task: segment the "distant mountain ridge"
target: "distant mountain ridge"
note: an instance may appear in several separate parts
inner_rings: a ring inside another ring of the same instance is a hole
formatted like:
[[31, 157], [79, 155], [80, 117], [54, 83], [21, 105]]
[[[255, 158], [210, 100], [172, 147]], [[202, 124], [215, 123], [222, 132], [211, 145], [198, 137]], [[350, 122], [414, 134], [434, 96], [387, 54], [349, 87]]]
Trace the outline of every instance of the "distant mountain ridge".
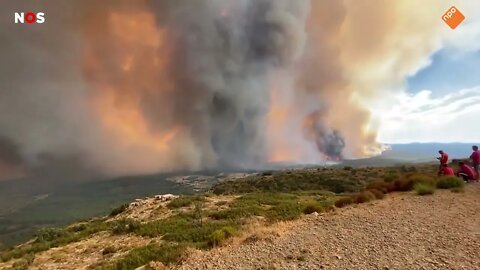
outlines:
[[438, 155], [438, 151], [442, 150], [449, 154], [449, 158], [468, 158], [472, 151], [471, 149], [472, 145], [478, 145], [475, 143], [412, 143], [408, 144], [387, 144], [391, 148], [380, 155], [380, 157], [384, 158], [411, 161], [418, 161], [422, 162], [432, 160], [430, 161], [435, 161], [435, 159]]

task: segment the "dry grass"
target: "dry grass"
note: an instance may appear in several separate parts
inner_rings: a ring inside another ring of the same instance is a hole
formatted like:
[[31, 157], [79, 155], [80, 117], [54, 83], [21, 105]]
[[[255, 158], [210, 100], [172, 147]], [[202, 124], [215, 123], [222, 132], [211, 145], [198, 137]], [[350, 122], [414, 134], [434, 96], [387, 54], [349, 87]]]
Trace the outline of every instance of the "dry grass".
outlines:
[[[32, 264], [30, 269], [81, 269], [90, 265], [94, 265], [102, 262], [115, 260], [125, 254], [127, 250], [148, 244], [150, 240], [132, 235], [111, 236], [107, 231], [96, 235], [91, 238], [64, 246], [59, 248], [55, 248], [38, 254]], [[115, 252], [109, 252], [109, 254], [104, 254], [105, 249], [108, 249], [114, 246]]]
[[355, 196], [355, 202], [359, 204], [369, 202], [376, 199], [375, 195], [372, 192], [368, 191], [363, 191]]
[[367, 189], [367, 191], [372, 193], [375, 197], [377, 199], [383, 199], [385, 195], [385, 193], [384, 192], [377, 189]]
[[355, 201], [353, 197], [344, 197], [339, 199], [335, 202], [335, 206], [339, 208], [343, 208], [344, 207], [352, 204], [356, 202]]

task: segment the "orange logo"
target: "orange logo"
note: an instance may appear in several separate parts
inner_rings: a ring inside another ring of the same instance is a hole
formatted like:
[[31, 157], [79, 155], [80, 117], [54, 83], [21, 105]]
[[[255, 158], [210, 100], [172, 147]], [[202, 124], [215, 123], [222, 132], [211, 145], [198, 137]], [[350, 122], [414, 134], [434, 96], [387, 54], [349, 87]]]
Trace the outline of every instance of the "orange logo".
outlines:
[[455, 29], [460, 23], [462, 23], [465, 18], [465, 16], [454, 6], [453, 6], [445, 12], [446, 13], [442, 15], [442, 18], [451, 29]]

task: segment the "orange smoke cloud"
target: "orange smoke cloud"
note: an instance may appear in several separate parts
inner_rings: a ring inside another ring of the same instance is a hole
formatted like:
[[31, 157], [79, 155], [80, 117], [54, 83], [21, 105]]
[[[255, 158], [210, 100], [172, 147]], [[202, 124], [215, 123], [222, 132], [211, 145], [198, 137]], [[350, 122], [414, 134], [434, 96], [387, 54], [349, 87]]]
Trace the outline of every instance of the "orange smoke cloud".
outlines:
[[[172, 89], [168, 67], [170, 47], [167, 30], [158, 27], [153, 14], [139, 6], [135, 12], [110, 10], [107, 17], [100, 13], [94, 24], [90, 25], [84, 30], [88, 43], [84, 56], [84, 72], [91, 85], [89, 104], [93, 113], [99, 117], [93, 121], [97, 121], [104, 137], [108, 138], [109, 149], [113, 152], [109, 155], [105, 155], [104, 159], [112, 158], [109, 166], [107, 163], [107, 170], [119, 173], [132, 173], [149, 171], [182, 169], [186, 167], [196, 168], [195, 164], [186, 164], [179, 160], [178, 144], [185, 144], [181, 147], [188, 150], [191, 143], [185, 141], [188, 136], [188, 129], [184, 128], [178, 123], [171, 121], [168, 103], [168, 96]], [[145, 98], [161, 100], [165, 99], [156, 110], [159, 117], [155, 119], [149, 119], [142, 104], [149, 101]], [[128, 158], [127, 153], [132, 153]]]
[[270, 107], [267, 116], [267, 132], [269, 139], [270, 146], [269, 161], [272, 162], [276, 162], [295, 161], [298, 157], [299, 147], [292, 146], [290, 145], [288, 136], [285, 137], [287, 129], [292, 128], [286, 125], [288, 121], [291, 108], [288, 103], [283, 100], [282, 95], [275, 77], [272, 75], [270, 90]]
[[[117, 12], [110, 12], [108, 16], [103, 29], [96, 27], [90, 37], [91, 45], [86, 52], [85, 61], [85, 71], [95, 87], [92, 93], [92, 106], [97, 113], [102, 124], [115, 138], [128, 145], [141, 144], [148, 145], [163, 152], [168, 148], [161, 133], [171, 133], [167, 130], [152, 130], [143, 113], [140, 105], [142, 96], [145, 91], [168, 91], [168, 85], [166, 59], [168, 57], [165, 31], [157, 30], [154, 15], [146, 11], [139, 11], [133, 14]], [[109, 43], [96, 43], [97, 35], [108, 35]], [[114, 62], [105, 64], [105, 59]], [[160, 52], [165, 52], [161, 56]]]

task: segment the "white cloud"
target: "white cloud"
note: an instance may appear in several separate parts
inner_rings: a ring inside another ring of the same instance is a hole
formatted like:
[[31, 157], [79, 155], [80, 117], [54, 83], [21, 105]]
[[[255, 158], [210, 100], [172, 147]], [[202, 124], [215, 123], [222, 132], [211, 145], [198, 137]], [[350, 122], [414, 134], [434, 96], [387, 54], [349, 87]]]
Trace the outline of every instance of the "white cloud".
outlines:
[[454, 30], [447, 29], [446, 34], [444, 42], [444, 46], [449, 49], [453, 57], [457, 54], [462, 54], [480, 50], [480, 42], [477, 41], [480, 39], [480, 1], [467, 1], [463, 0], [456, 6], [466, 17], [464, 22]]
[[[373, 120], [378, 122], [380, 126], [378, 136], [379, 141], [387, 143], [432, 142], [480, 142], [480, 86], [473, 88], [453, 91], [449, 94], [438, 97], [432, 96], [432, 91], [426, 90], [410, 95], [406, 88], [393, 96], [387, 94], [372, 105]], [[436, 50], [431, 52], [430, 57], [438, 50], [444, 50], [453, 57], [461, 57], [480, 50], [480, 45], [478, 41], [480, 37], [480, 2], [463, 0], [456, 3], [457, 8], [466, 16], [466, 20], [453, 31], [446, 26], [441, 31], [441, 46]], [[449, 5], [446, 1], [443, 5]], [[418, 68], [415, 73], [422, 69]]]
[[379, 140], [383, 142], [390, 143], [425, 142], [475, 142], [480, 141], [480, 86], [475, 88], [460, 90], [444, 96], [437, 98], [432, 97], [432, 92], [425, 90], [413, 95], [405, 93], [397, 95], [397, 104], [393, 105], [390, 109], [375, 110], [374, 113], [381, 123], [379, 133]]

